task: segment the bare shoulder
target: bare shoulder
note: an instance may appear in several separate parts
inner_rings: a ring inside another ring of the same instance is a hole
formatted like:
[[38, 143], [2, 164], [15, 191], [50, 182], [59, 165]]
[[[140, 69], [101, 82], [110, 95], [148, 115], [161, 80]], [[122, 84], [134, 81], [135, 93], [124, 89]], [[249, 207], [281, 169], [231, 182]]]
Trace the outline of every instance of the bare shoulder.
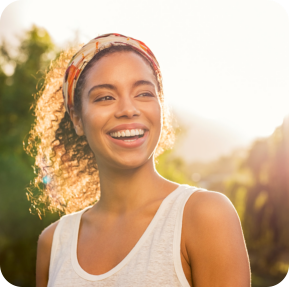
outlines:
[[211, 236], [216, 237], [223, 237], [227, 232], [227, 237], [221, 240], [232, 239], [237, 233], [239, 238], [243, 239], [242, 229], [239, 217], [235, 208], [227, 196], [221, 193], [213, 191], [196, 191], [188, 200], [184, 209], [183, 226], [184, 230], [190, 233], [189, 245], [193, 240], [199, 240], [203, 241], [205, 237], [211, 238]]
[[46, 247], [51, 247], [54, 233], [57, 226], [59, 222], [59, 220], [57, 220], [57, 221], [51, 224], [43, 230], [39, 237], [38, 245], [39, 244], [40, 244]]
[[[190, 263], [194, 286], [211, 286], [218, 282], [217, 286], [250, 286], [250, 269], [248, 256], [240, 220], [236, 210], [229, 198], [221, 193], [212, 191], [196, 191], [188, 200], [184, 210], [182, 240], [187, 252], [187, 259]], [[210, 276], [206, 276], [209, 272]]]
[[39, 237], [37, 249], [36, 275], [36, 286], [39, 287], [46, 287], [48, 282], [49, 269], [50, 261], [50, 257], [53, 239], [54, 233], [57, 226], [59, 222], [59, 220], [58, 220], [47, 227], [43, 230]]
[[191, 217], [193, 221], [197, 216], [198, 220], [204, 221], [211, 220], [215, 221], [224, 219], [229, 217], [239, 221], [239, 219], [235, 208], [229, 198], [223, 194], [215, 191], [200, 190], [195, 192], [188, 200], [185, 210], [185, 215], [189, 221]]

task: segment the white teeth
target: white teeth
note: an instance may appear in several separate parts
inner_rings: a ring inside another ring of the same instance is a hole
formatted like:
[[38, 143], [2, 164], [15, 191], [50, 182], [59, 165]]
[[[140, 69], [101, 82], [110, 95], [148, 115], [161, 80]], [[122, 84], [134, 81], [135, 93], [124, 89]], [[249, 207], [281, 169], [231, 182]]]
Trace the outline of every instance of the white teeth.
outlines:
[[118, 137], [127, 137], [134, 136], [143, 135], [145, 131], [142, 129], [134, 129], [130, 130], [126, 130], [114, 132], [110, 133], [110, 136], [117, 138]]

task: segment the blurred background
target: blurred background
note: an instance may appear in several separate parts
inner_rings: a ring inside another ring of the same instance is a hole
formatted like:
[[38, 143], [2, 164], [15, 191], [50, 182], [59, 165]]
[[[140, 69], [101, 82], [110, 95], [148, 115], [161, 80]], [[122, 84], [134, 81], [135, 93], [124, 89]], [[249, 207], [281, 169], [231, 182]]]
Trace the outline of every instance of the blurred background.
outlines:
[[233, 203], [241, 219], [252, 270], [252, 287], [271, 286], [278, 284], [286, 276], [289, 266], [289, 57], [289, 19], [285, 9], [279, 2], [260, 0], [243, 0], [161, 1], [106, 0], [104, 4], [89, 0], [67, 1], [21, 0], [10, 4], [4, 11], [0, 20], [0, 241], [0, 261], [1, 271], [7, 280], [17, 286], [30, 287], [35, 285], [35, 267], [37, 239], [42, 230], [48, 225], [59, 218], [58, 214], [46, 213], [41, 219], [29, 211], [31, 206], [26, 197], [26, 189], [33, 177], [33, 160], [22, 149], [34, 119], [31, 108], [35, 95], [42, 85], [45, 72], [51, 61], [57, 57], [62, 50], [86, 42], [103, 33], [116, 32], [142, 40], [152, 49], [160, 64], [164, 79], [164, 89], [166, 98], [173, 115], [177, 138], [174, 148], [159, 157], [157, 167], [160, 174], [173, 181], [202, 187], [224, 193]]

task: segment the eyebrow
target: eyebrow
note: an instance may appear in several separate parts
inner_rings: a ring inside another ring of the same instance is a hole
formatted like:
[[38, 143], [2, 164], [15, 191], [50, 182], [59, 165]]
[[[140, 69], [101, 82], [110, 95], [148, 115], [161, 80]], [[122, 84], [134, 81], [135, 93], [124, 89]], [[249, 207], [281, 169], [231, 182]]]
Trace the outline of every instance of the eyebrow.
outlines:
[[137, 87], [143, 85], [149, 85], [155, 88], [155, 86], [152, 82], [144, 80], [142, 80], [135, 82], [133, 85], [133, 87]]
[[[99, 85], [96, 85], [91, 88], [88, 93], [88, 97], [92, 91], [98, 89], [103, 89], [116, 90], [116, 87], [114, 85], [108, 84], [103, 84]], [[142, 85], [149, 85], [155, 88], [155, 86], [152, 82], [144, 80], [140, 80], [136, 82], [133, 85], [134, 88]]]
[[103, 88], [111, 90], [116, 90], [116, 87], [110, 84], [103, 84], [99, 85], [96, 85], [91, 88], [88, 93], [88, 97], [92, 91], [98, 89], [103, 89]]

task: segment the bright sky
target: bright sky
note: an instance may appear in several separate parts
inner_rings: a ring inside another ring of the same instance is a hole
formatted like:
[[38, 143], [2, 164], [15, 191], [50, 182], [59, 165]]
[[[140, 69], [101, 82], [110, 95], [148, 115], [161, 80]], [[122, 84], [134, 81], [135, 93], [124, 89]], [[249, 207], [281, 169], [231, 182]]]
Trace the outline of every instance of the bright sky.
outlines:
[[102, 33], [116, 32], [142, 40], [150, 47], [158, 59], [163, 73], [165, 94], [170, 107], [189, 114], [194, 114], [221, 122], [232, 127], [248, 139], [270, 135], [276, 126], [280, 125], [284, 117], [289, 114], [289, 19], [285, 8], [289, 8], [289, 3], [285, 0], [198, 0], [137, 0], [107, 0], [103, 1], [87, 0], [19, 0], [9, 5], [3, 12], [0, 22], [0, 41], [4, 37], [11, 41], [15, 41], [14, 35], [21, 35], [21, 31], [30, 27], [34, 23], [47, 29], [57, 45], [64, 46], [75, 38], [75, 32], [78, 31], [80, 42], [86, 43], [92, 38]]

